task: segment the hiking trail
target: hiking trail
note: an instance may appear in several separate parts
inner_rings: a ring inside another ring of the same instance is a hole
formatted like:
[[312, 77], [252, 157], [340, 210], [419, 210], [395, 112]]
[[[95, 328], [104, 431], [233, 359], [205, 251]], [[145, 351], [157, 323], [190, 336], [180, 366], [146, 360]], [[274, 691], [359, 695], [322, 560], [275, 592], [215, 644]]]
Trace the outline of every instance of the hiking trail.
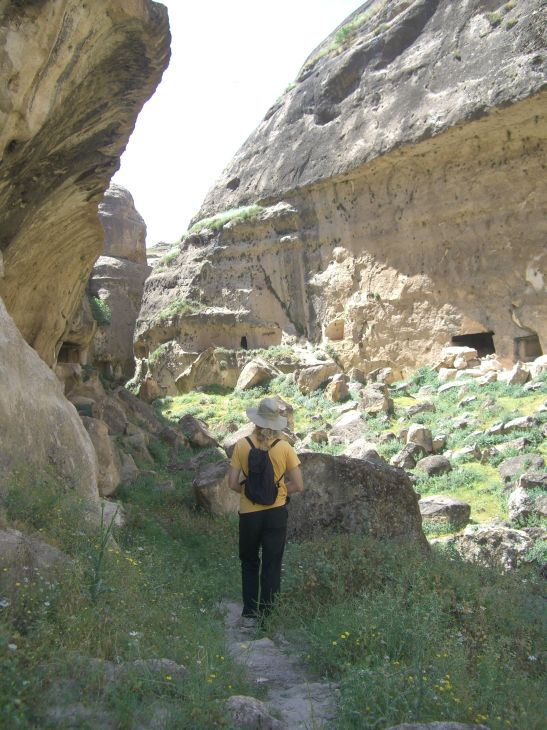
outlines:
[[274, 716], [281, 717], [283, 721], [270, 725], [277, 730], [318, 730], [325, 727], [328, 722], [334, 718], [335, 710], [335, 684], [327, 682], [317, 682], [310, 679], [301, 663], [290, 652], [291, 644], [277, 636], [275, 641], [268, 637], [256, 638], [257, 630], [242, 629], [237, 625], [241, 614], [241, 604], [224, 601], [221, 607], [223, 611], [228, 650], [237, 662], [245, 667], [248, 679], [257, 687], [267, 687], [267, 694], [263, 702]]

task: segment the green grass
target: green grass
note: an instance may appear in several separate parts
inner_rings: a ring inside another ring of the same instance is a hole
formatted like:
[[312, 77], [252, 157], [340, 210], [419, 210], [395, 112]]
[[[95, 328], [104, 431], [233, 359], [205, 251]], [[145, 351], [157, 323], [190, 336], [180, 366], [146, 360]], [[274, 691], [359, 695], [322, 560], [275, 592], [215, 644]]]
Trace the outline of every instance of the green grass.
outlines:
[[92, 315], [99, 326], [107, 326], [111, 324], [112, 318], [112, 312], [108, 304], [97, 296], [88, 296], [88, 299]]
[[[0, 576], [0, 595], [4, 608], [0, 613], [0, 696], [6, 728], [45, 727], [43, 716], [50, 702], [48, 693], [54, 680], [64, 680], [65, 699], [103, 707], [114, 717], [117, 728], [134, 728], [154, 702], [169, 702], [173, 712], [162, 728], [209, 728], [226, 726], [221, 702], [233, 694], [251, 694], [240, 670], [234, 666], [226, 650], [219, 599], [238, 596], [237, 533], [235, 519], [214, 519], [187, 507], [187, 493], [190, 489], [188, 473], [167, 473], [175, 482], [174, 492], [167, 494], [155, 488], [155, 481], [145, 477], [116, 496], [122, 499], [128, 516], [125, 528], [114, 531], [117, 542], [106, 547], [100, 569], [101, 590], [95, 592], [97, 556], [101, 548], [99, 528], [83, 529], [77, 505], [50, 486], [40, 484], [35, 493], [23, 496], [14, 489], [7, 508], [10, 519], [62, 546], [73, 559], [58, 576], [3, 572]], [[186, 667], [188, 673], [182, 684], [169, 676], [135, 675], [106, 686], [83, 656], [121, 662], [144, 658], [169, 658]]]
[[539, 730], [544, 724], [541, 654], [545, 621], [539, 582], [528, 576], [505, 576], [488, 569], [466, 564], [449, 555], [433, 554], [428, 560], [406, 548], [368, 541], [356, 536], [331, 535], [303, 545], [291, 544], [287, 550], [284, 599], [271, 623], [302, 645], [304, 657], [317, 674], [341, 683], [336, 729], [371, 728], [379, 730], [404, 722], [456, 721], [485, 723], [493, 730], [525, 727], [530, 730]]
[[244, 206], [227, 210], [208, 218], [205, 218], [198, 221], [188, 229], [187, 236], [205, 229], [213, 231], [221, 229], [224, 225], [231, 221], [240, 222], [254, 219], [261, 215], [264, 210], [262, 206], [254, 204], [255, 205]]

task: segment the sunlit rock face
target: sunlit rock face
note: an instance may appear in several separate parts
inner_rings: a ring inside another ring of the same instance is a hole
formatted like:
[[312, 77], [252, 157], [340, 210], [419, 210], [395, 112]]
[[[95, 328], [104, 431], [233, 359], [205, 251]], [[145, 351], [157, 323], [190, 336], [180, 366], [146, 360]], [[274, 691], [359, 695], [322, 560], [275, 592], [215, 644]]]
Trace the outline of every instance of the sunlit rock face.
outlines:
[[[395, 363], [405, 368], [435, 361], [442, 347], [456, 337], [478, 336], [479, 342], [457, 341], [495, 351], [504, 363], [539, 355], [547, 342], [547, 309], [545, 293], [545, 54], [540, 0], [520, 0], [514, 5], [491, 1], [407, 0], [364, 4], [348, 21], [366, 12], [366, 19], [341, 45], [331, 48], [336, 32], [311, 55], [294, 84], [270, 110], [209, 193], [196, 220], [233, 208], [259, 203], [264, 209], [246, 220], [235, 218], [217, 231], [199, 230], [185, 241], [179, 255], [155, 270], [147, 285], [136, 340], [142, 354], [168, 339], [195, 348], [198, 313], [165, 316], [171, 305], [186, 298], [238, 314], [237, 328], [230, 329], [235, 348], [247, 328], [260, 347], [268, 344], [267, 337], [255, 336], [261, 325], [278, 338], [302, 335], [313, 341], [332, 344], [344, 365], [370, 369]], [[205, 320], [200, 331], [206, 347], [207, 332]]]
[[100, 299], [110, 312], [110, 322], [106, 325], [99, 325], [92, 341], [90, 357], [91, 363], [116, 380], [128, 380], [134, 372], [133, 339], [136, 319], [140, 308], [145, 281], [150, 271], [146, 255], [146, 224], [135, 208], [131, 194], [121, 186], [111, 184], [98, 210], [105, 233], [104, 251], [95, 264], [88, 287], [89, 294]]
[[0, 93], [0, 240], [5, 276], [0, 282], [0, 296], [25, 339], [49, 365], [53, 364], [80, 303], [94, 262], [102, 251], [103, 232], [96, 210], [131, 133], [138, 112], [157, 86], [170, 54], [167, 8], [149, 0], [95, 0], [91, 3], [78, 0], [44, 0], [32, 3], [10, 2], [0, 3], [0, 55], [2, 70]]

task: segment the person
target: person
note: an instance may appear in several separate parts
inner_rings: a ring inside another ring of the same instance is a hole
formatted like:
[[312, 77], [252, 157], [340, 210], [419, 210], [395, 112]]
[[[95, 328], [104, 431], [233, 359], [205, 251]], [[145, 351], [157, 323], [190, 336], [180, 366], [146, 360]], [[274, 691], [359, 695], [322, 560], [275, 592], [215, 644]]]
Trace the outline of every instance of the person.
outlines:
[[288, 514], [287, 507], [288, 495], [304, 490], [299, 458], [294, 449], [287, 441], [280, 438], [280, 432], [287, 424], [287, 419], [281, 415], [278, 401], [273, 398], [265, 398], [254, 408], [247, 408], [246, 414], [255, 426], [250, 438], [255, 448], [269, 451], [269, 456], [273, 465], [274, 479], [278, 487], [277, 497], [272, 505], [255, 504], [246, 497], [241, 477], [248, 475], [248, 459], [251, 447], [246, 438], [239, 439], [234, 448], [229, 471], [229, 488], [240, 494], [239, 517], [239, 555], [241, 564], [243, 608], [240, 625], [245, 628], [251, 628], [271, 610], [276, 596], [280, 589], [282, 561], [286, 538]]

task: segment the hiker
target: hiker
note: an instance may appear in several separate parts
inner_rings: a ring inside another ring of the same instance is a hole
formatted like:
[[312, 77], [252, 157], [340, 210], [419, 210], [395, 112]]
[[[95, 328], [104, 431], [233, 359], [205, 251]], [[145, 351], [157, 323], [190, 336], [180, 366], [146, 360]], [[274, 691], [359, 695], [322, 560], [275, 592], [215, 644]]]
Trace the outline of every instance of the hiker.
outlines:
[[[288, 494], [304, 490], [299, 458], [292, 446], [280, 437], [280, 432], [287, 424], [287, 419], [280, 415], [279, 403], [274, 398], [264, 398], [256, 408], [248, 408], [245, 413], [256, 426], [250, 437], [240, 439], [236, 444], [232, 455], [229, 476], [229, 488], [240, 494], [239, 519], [239, 555], [241, 560], [243, 607], [240, 625], [245, 628], [251, 628], [257, 625], [259, 619], [270, 611], [276, 595], [280, 589], [281, 567], [286, 537], [288, 513], [287, 508]], [[260, 547], [263, 552], [259, 558]]]

